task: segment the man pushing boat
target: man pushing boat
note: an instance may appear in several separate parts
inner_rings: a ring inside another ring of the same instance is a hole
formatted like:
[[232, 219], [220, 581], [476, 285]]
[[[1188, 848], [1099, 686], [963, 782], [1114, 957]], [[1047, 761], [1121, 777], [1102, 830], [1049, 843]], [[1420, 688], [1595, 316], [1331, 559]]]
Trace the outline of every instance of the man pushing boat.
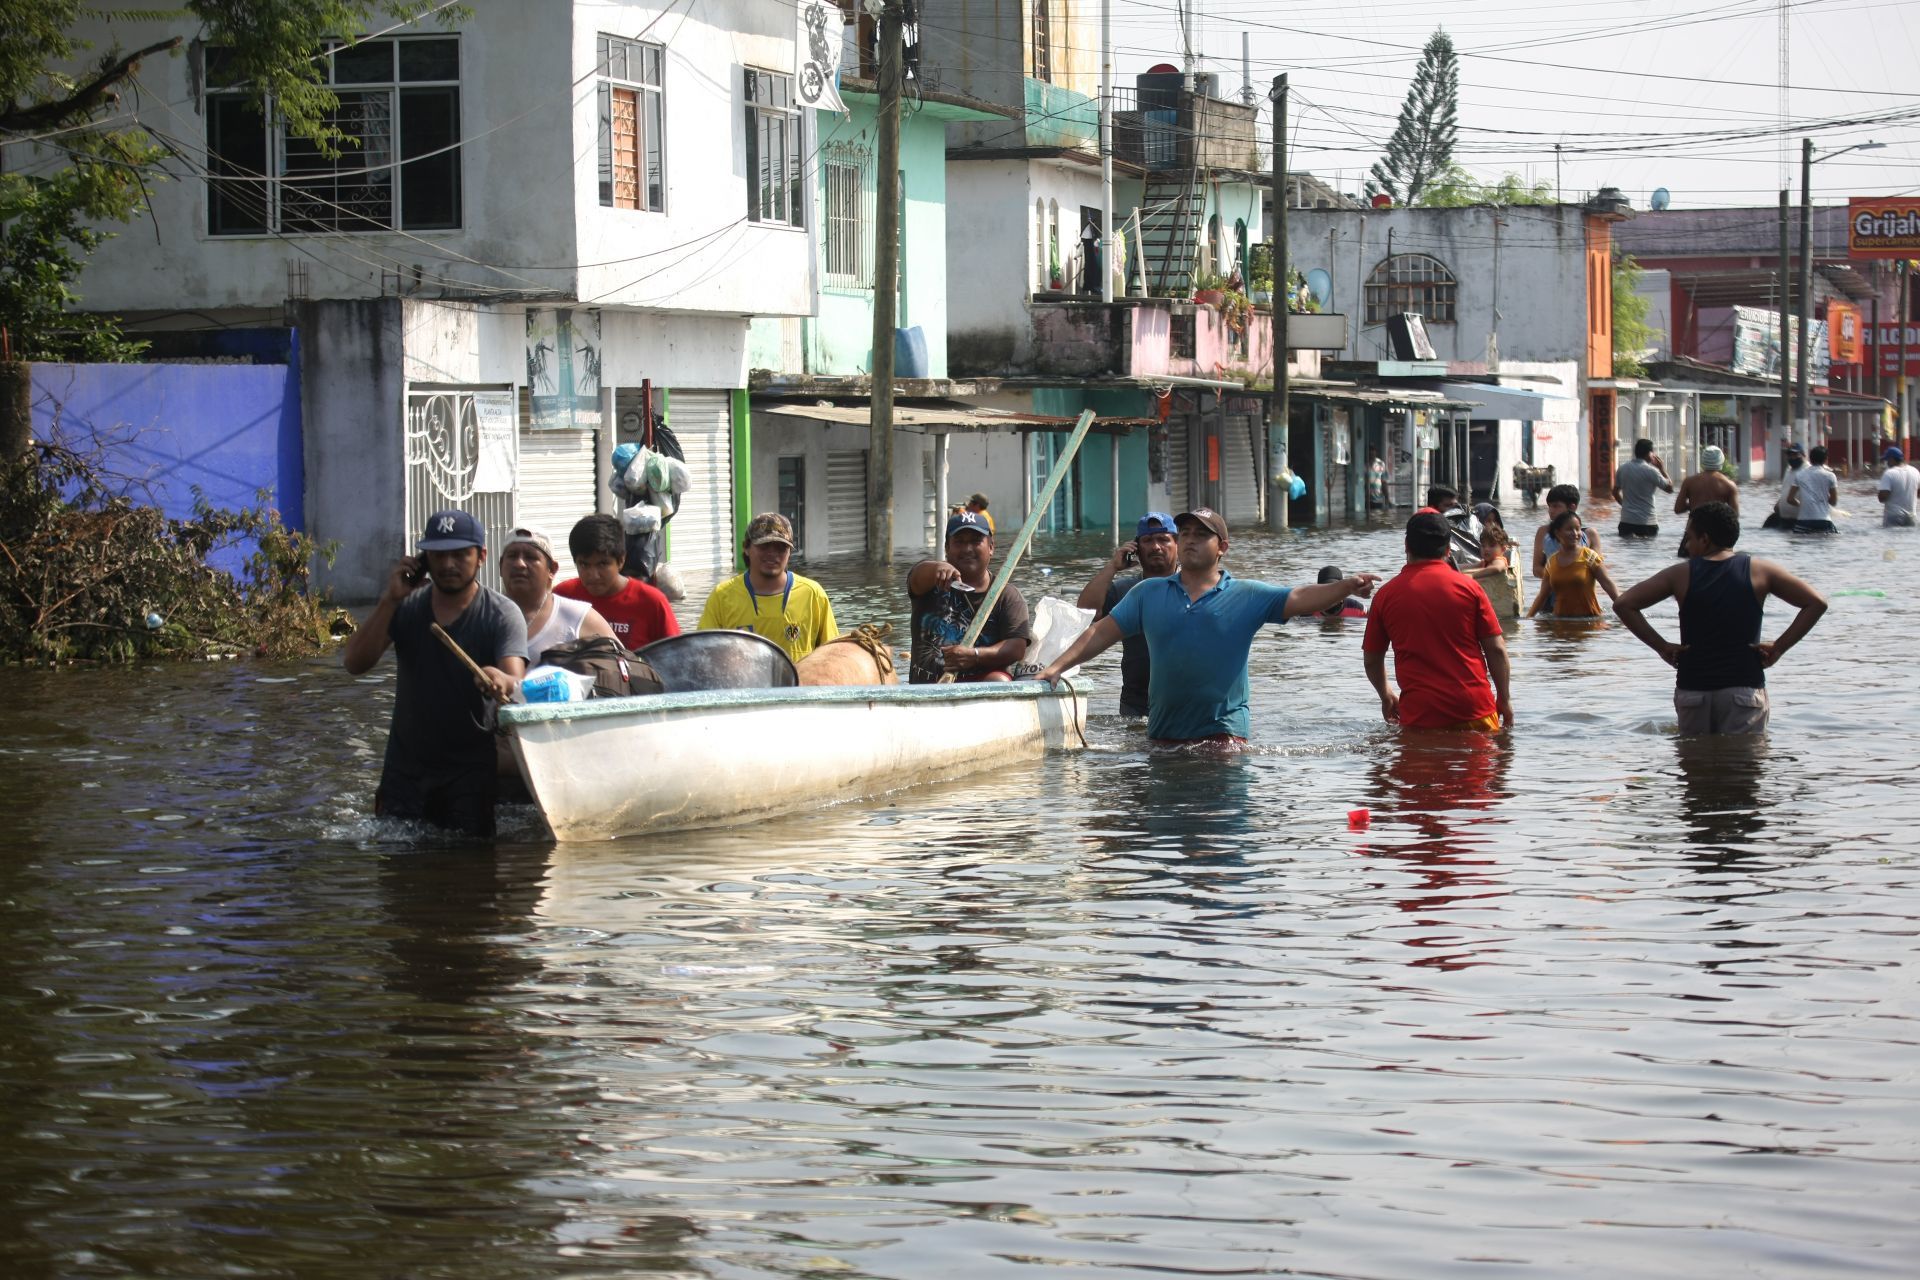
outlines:
[[1250, 728], [1248, 662], [1253, 639], [1265, 625], [1317, 614], [1353, 595], [1368, 596], [1379, 576], [1364, 572], [1329, 583], [1290, 588], [1234, 577], [1222, 565], [1230, 540], [1225, 517], [1205, 507], [1176, 515], [1179, 571], [1171, 576], [1141, 582], [1037, 676], [1049, 682], [1125, 638], [1144, 634], [1151, 658], [1148, 734], [1158, 745], [1208, 745], [1232, 751], [1244, 745]]

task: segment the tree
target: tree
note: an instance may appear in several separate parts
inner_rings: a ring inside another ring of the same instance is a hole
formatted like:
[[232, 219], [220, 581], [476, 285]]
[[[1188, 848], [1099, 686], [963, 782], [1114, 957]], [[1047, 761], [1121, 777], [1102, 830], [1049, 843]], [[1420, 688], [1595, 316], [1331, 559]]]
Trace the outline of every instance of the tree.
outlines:
[[1372, 166], [1366, 188], [1369, 194], [1386, 194], [1398, 205], [1415, 205], [1435, 178], [1449, 170], [1457, 132], [1458, 65], [1453, 43], [1444, 30], [1437, 30], [1428, 41], [1383, 157]]
[[1652, 302], [1637, 291], [1645, 271], [1630, 254], [1614, 258], [1611, 274], [1612, 296], [1613, 374], [1617, 377], [1642, 377], [1647, 373], [1642, 357], [1655, 346], [1663, 331], [1647, 322]]
[[0, 27], [0, 143], [10, 144], [8, 172], [0, 174], [0, 318], [18, 359], [124, 358], [133, 351], [110, 318], [66, 315], [78, 298], [74, 286], [90, 253], [109, 234], [98, 225], [128, 221], [143, 208], [148, 185], [164, 177], [159, 164], [167, 153], [138, 126], [138, 101], [130, 93], [144, 59], [181, 54], [187, 38], [177, 35], [127, 52], [117, 45], [88, 62], [91, 47], [79, 32], [85, 22], [112, 30], [113, 21], [197, 20], [197, 41], [226, 50], [228, 74], [252, 90], [263, 111], [268, 103], [287, 129], [335, 154], [341, 145], [356, 145], [331, 118], [339, 102], [321, 80], [325, 62], [313, 56], [327, 38], [410, 21], [435, 13], [448, 22], [465, 12], [424, 0], [188, 0], [176, 11], [103, 10], [83, 0], [8, 0]]
[[1480, 205], [1514, 206], [1552, 204], [1556, 202], [1552, 185], [1544, 181], [1528, 184], [1522, 175], [1509, 171], [1493, 184], [1483, 184], [1461, 166], [1449, 163], [1446, 169], [1434, 177], [1420, 196], [1418, 204], [1423, 207], [1462, 207]]

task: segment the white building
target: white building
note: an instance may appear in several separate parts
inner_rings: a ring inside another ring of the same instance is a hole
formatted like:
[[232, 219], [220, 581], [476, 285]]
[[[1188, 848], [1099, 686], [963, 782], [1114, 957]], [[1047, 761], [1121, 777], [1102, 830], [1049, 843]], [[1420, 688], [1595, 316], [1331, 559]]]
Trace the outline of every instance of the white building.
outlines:
[[[153, 188], [153, 228], [132, 228], [99, 249], [84, 279], [87, 307], [124, 313], [132, 330], [296, 324], [303, 376], [308, 532], [342, 546], [328, 584], [348, 600], [372, 596], [389, 561], [434, 506], [469, 504], [497, 536], [515, 523], [544, 524], [561, 544], [572, 521], [611, 501], [597, 472], [618, 441], [641, 438], [646, 400], [684, 444], [697, 484], [670, 528], [670, 559], [695, 585], [732, 569], [736, 533], [749, 514], [748, 317], [807, 315], [816, 293], [811, 114], [797, 99], [794, 7], [724, 0], [689, 8], [657, 0], [529, 5], [473, 0], [470, 16], [441, 26], [435, 18], [320, 51], [348, 144], [332, 157], [288, 133], [224, 75], [220, 50], [197, 45], [141, 69], [140, 119], [183, 158], [186, 179]], [[96, 44], [133, 47], [193, 29], [184, 22], [115, 21]]]

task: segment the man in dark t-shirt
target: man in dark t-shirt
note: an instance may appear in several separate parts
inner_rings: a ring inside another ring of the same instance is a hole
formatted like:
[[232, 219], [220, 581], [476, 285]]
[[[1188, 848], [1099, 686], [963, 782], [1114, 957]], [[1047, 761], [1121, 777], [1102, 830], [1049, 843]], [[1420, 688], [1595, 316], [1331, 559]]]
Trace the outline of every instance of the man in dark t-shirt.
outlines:
[[[1082, 591], [1076, 603], [1079, 608], [1096, 610], [1095, 621], [1108, 616], [1135, 586], [1144, 580], [1169, 576], [1177, 571], [1177, 533], [1173, 517], [1165, 512], [1148, 512], [1138, 520], [1135, 539], [1118, 547], [1109, 560]], [[1124, 716], [1145, 718], [1149, 713], [1150, 657], [1144, 634], [1122, 640], [1120, 713]], [[1122, 569], [1137, 561], [1141, 571], [1124, 577], [1114, 576]]]
[[1012, 668], [1024, 657], [1032, 637], [1028, 606], [1018, 591], [1008, 583], [973, 646], [961, 643], [990, 584], [989, 568], [993, 551], [993, 532], [981, 514], [964, 510], [948, 519], [945, 545], [946, 559], [919, 562], [909, 573], [907, 583], [911, 604], [911, 683], [936, 683], [950, 670], [958, 682], [1011, 679]]
[[[355, 676], [371, 669], [390, 645], [395, 651], [397, 670], [390, 732], [375, 807], [376, 814], [415, 819], [481, 836], [493, 835], [496, 791], [496, 754], [487, 703], [511, 700], [517, 679], [525, 673], [527, 642], [524, 614], [507, 596], [479, 585], [478, 572], [486, 557], [484, 526], [468, 512], [442, 511], [429, 516], [417, 557], [396, 561], [382, 597], [345, 645], [344, 666]], [[437, 622], [473, 661], [500, 674], [476, 678], [430, 631]]]

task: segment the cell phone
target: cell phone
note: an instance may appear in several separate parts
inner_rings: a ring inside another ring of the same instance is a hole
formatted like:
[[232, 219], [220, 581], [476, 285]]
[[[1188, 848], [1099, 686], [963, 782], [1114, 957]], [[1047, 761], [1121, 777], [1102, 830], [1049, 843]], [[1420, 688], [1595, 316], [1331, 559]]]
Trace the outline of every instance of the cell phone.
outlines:
[[1123, 552], [1122, 567], [1131, 566], [1137, 563], [1137, 554], [1134, 550], [1128, 549]]
[[404, 574], [404, 578], [410, 585], [418, 583], [424, 575], [425, 569], [421, 557], [415, 556], [406, 558], [407, 569]]

